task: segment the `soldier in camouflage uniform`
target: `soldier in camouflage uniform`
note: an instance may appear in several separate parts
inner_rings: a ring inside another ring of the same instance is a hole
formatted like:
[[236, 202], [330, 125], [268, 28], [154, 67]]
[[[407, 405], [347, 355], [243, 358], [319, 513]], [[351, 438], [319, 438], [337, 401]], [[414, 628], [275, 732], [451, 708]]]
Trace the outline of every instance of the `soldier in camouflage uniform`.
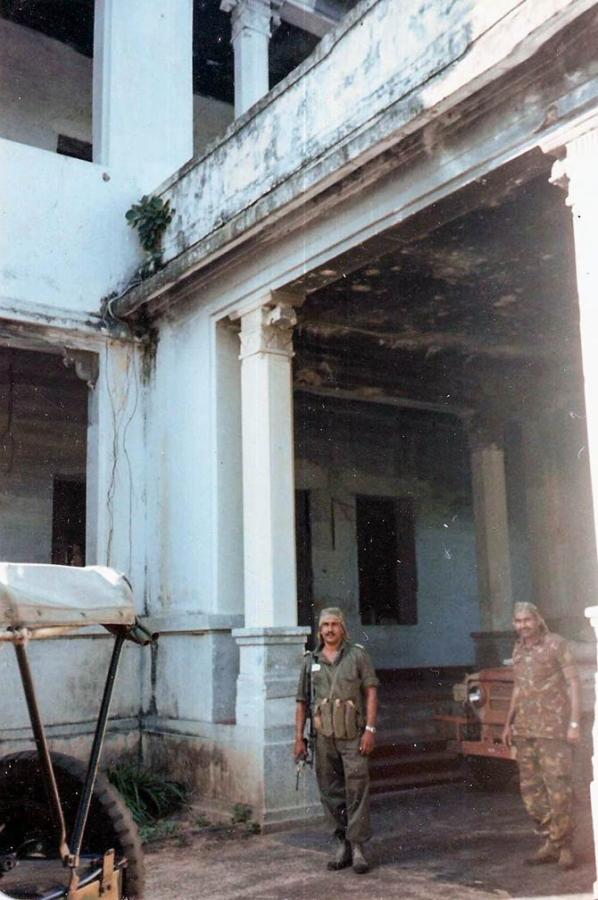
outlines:
[[503, 743], [515, 745], [520, 776], [521, 794], [527, 810], [541, 832], [547, 836], [546, 842], [527, 862], [534, 865], [556, 861], [565, 870], [574, 866], [571, 844], [573, 829], [572, 806], [572, 748], [580, 740], [580, 683], [578, 673], [567, 641], [557, 634], [550, 632], [534, 604], [518, 602], [515, 606], [513, 624], [518, 636], [513, 653], [514, 688], [503, 734]]
[[319, 619], [319, 646], [314, 652], [306, 653], [298, 685], [294, 757], [298, 760], [305, 756], [304, 729], [310, 704], [316, 732], [315, 768], [321, 800], [328, 819], [334, 828], [336, 846], [334, 856], [326, 866], [333, 871], [351, 865], [356, 873], [365, 874], [369, 868], [362, 845], [370, 838], [368, 757], [374, 749], [378, 680], [371, 662], [362, 646], [349, 641], [343, 613], [339, 608], [323, 609]]

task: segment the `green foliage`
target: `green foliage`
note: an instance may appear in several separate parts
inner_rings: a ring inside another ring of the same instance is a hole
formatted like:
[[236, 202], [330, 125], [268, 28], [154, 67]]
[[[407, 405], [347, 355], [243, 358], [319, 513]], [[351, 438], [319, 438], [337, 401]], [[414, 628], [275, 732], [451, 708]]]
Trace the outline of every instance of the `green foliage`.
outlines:
[[140, 270], [141, 277], [146, 277], [156, 271], [162, 265], [162, 238], [176, 211], [170, 207], [170, 200], [165, 201], [156, 196], [144, 195], [138, 203], [133, 205], [124, 216], [131, 228], [138, 230], [141, 246], [146, 252], [147, 258]]
[[156, 822], [151, 823], [140, 826], [139, 831], [141, 839], [144, 844], [150, 844], [176, 836], [180, 829], [180, 824], [177, 822], [160, 820]]
[[233, 807], [232, 814], [232, 824], [247, 823], [251, 822], [252, 812], [252, 807], [248, 805], [240, 803], [236, 803]]
[[[127, 763], [121, 763], [108, 770], [108, 778], [120, 793], [130, 809], [137, 824], [144, 827], [155, 827], [156, 821], [163, 818], [180, 809], [186, 803], [188, 792], [184, 786], [147, 769]], [[172, 823], [162, 823], [165, 827]]]

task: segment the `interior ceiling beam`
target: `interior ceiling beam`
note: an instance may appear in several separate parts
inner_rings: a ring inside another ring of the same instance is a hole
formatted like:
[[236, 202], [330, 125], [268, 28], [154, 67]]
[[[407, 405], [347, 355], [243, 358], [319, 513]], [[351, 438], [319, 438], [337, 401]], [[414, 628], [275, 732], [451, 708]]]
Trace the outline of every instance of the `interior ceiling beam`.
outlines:
[[479, 209], [494, 208], [508, 200], [527, 182], [544, 173], [548, 182], [551, 162], [539, 149], [535, 149], [481, 178], [477, 179], [453, 194], [413, 215], [407, 220], [384, 231], [293, 281], [288, 286], [290, 290], [297, 291], [308, 295], [349, 275], [385, 256], [395, 253], [425, 239], [443, 226], [460, 219]]
[[375, 342], [377, 346], [391, 350], [422, 351], [430, 355], [443, 351], [458, 351], [461, 355], [494, 358], [508, 360], [562, 360], [572, 355], [567, 349], [567, 344], [549, 345], [484, 342], [479, 337], [447, 332], [412, 332], [396, 333], [359, 328], [343, 324], [313, 321], [302, 321], [297, 328], [299, 335], [305, 335], [307, 339], [319, 339], [323, 340], [353, 338]]
[[337, 0], [285, 0], [280, 12], [281, 18], [290, 24], [319, 37], [323, 36], [339, 22], [346, 10], [344, 6]]
[[376, 387], [369, 386], [357, 387], [353, 389], [321, 386], [311, 386], [299, 383], [294, 383], [294, 391], [298, 394], [306, 394], [323, 397], [367, 403], [387, 405], [399, 408], [422, 410], [461, 417], [471, 416], [474, 412], [474, 407], [459, 403], [441, 403], [394, 395]]

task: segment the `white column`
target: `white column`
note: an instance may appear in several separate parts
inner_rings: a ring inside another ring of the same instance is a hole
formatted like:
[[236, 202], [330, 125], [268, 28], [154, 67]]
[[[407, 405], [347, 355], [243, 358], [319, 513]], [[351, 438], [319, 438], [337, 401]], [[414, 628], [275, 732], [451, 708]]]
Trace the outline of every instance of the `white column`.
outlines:
[[292, 329], [297, 319], [291, 306], [279, 305], [273, 308], [259, 307], [241, 318], [241, 355], [244, 555], [245, 627], [293, 626], [297, 625], [294, 495], [294, 448], [292, 394]]
[[[221, 0], [220, 9], [232, 13], [232, 41], [234, 52], [234, 72], [235, 116], [239, 117], [269, 91], [269, 42], [271, 35], [271, 23], [273, 16], [281, 6], [280, 0]], [[281, 20], [275, 18], [276, 24]]]
[[574, 233], [581, 344], [584, 379], [585, 401], [594, 512], [594, 520], [598, 527], [598, 116], [593, 127], [573, 138], [566, 146], [566, 157], [553, 165], [552, 182], [568, 189], [567, 204], [572, 208]]
[[533, 582], [533, 599], [541, 608], [544, 616], [554, 622], [565, 614], [565, 604], [568, 608], [573, 600], [568, 580], [569, 568], [568, 564], [569, 546], [566, 533], [562, 534], [563, 513], [561, 507], [561, 486], [554, 448], [556, 419], [551, 420], [545, 411], [535, 416], [530, 415], [522, 425], [522, 437], [525, 471], [526, 508], [530, 558]]
[[[573, 216], [581, 344], [589, 457], [594, 515], [595, 534], [598, 534], [598, 114], [584, 122], [572, 125], [570, 134], [563, 137], [560, 145], [566, 148], [566, 156], [553, 165], [552, 182], [568, 190], [567, 203], [572, 209]], [[591, 788], [594, 839], [598, 857], [598, 693], [597, 689], [593, 739], [593, 780]], [[598, 636], [598, 607], [592, 607], [585, 611]], [[598, 881], [594, 886], [594, 897], [598, 897]]]
[[129, 172], [137, 177], [142, 188], [152, 190], [191, 157], [193, 152], [192, 22], [193, 2], [188, 0], [96, 0], [94, 27], [93, 104], [93, 130], [94, 160], [107, 167]]
[[232, 631], [239, 647], [240, 667], [237, 683], [236, 725], [243, 738], [245, 769], [252, 774], [253, 795], [250, 800], [258, 820], [264, 827], [313, 814], [317, 807], [314, 796], [306, 808], [305, 798], [296, 792], [293, 780], [288, 778], [288, 761], [291, 755], [296, 689], [303, 648], [309, 629], [297, 626], [294, 490], [294, 445], [292, 403], [292, 329], [296, 321], [294, 308], [269, 296], [270, 303], [241, 316], [241, 374], [245, 627]]
[[498, 439], [487, 433], [484, 429], [472, 428], [470, 435], [473, 502], [476, 536], [477, 567], [481, 609], [481, 622], [483, 630], [488, 632], [510, 629], [512, 616], [512, 586], [504, 451]]

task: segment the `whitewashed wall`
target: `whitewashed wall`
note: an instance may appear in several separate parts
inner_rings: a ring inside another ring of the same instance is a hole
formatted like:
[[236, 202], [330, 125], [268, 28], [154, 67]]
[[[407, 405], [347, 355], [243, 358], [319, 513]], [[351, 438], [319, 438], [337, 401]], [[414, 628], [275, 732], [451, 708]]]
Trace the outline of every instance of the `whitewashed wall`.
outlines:
[[[33, 30], [0, 18], [0, 131], [0, 137], [52, 151], [56, 151], [58, 135], [63, 134], [88, 143], [92, 143], [92, 75], [93, 61], [65, 44]], [[199, 156], [210, 143], [222, 135], [234, 117], [234, 105], [209, 97], [195, 95], [193, 99], [194, 155]]]
[[[127, 225], [124, 217], [127, 210], [144, 193], [159, 185], [145, 181], [143, 162], [123, 170], [55, 155], [59, 133], [92, 142], [92, 61], [64, 44], [0, 18], [0, 191], [3, 199], [0, 220], [0, 316], [58, 316], [68, 325], [96, 321], [103, 296], [123, 288], [142, 259], [137, 237]], [[195, 148], [198, 153], [232, 120], [232, 106], [205, 98], [195, 97]]]

